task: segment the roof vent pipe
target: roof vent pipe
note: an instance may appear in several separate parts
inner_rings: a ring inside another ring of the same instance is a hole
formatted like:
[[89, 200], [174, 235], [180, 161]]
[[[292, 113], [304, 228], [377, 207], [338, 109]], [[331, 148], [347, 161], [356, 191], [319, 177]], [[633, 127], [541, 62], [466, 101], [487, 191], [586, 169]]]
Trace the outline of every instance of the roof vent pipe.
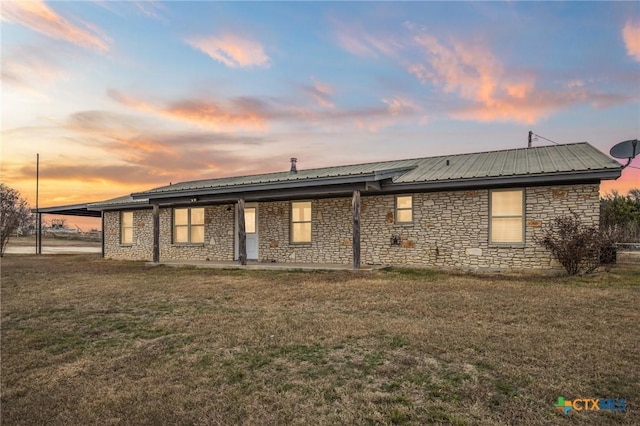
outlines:
[[450, 164], [450, 162], [448, 158], [446, 161], [446, 165], [449, 166]]
[[289, 160], [291, 161], [291, 165], [290, 172], [293, 173], [297, 173], [297, 169], [296, 165], [297, 161], [297, 158], [293, 157]]

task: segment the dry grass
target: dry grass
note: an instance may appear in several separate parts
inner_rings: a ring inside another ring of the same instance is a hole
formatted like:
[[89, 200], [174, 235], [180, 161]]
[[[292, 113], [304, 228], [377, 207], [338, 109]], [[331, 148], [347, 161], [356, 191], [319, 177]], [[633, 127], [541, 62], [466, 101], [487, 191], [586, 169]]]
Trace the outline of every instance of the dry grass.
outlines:
[[[198, 424], [402, 424], [639, 424], [640, 376], [639, 320], [640, 268], [619, 267], [592, 277], [568, 278], [450, 274], [428, 271], [395, 270], [358, 274], [346, 272], [275, 272], [148, 268], [140, 263], [105, 261], [93, 256], [6, 256], [2, 262], [2, 420], [4, 424], [152, 424], [161, 423]], [[631, 405], [627, 412], [570, 413], [566, 418], [552, 407], [558, 397], [626, 397]]]

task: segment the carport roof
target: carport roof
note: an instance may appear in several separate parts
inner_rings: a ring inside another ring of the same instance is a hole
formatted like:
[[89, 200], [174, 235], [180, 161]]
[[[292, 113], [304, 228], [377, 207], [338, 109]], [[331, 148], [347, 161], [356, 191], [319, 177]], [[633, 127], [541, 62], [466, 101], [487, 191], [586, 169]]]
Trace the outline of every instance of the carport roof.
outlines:
[[93, 217], [101, 217], [101, 210], [111, 209], [150, 207], [147, 199], [133, 200], [130, 195], [127, 195], [99, 202], [79, 204], [59, 206], [48, 207], [36, 209], [32, 209], [33, 214], [38, 212], [42, 213], [63, 215]]
[[101, 217], [101, 211], [92, 211], [88, 209], [88, 204], [84, 204], [77, 204], [60, 206], [48, 207], [36, 209], [30, 209], [34, 213], [40, 213], [53, 214], [73, 216], [96, 217]]

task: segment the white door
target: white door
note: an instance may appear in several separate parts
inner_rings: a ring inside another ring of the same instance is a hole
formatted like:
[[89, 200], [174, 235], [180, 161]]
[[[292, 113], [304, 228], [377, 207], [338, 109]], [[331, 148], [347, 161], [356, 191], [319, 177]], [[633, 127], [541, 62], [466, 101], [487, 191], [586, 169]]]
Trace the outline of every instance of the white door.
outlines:
[[[245, 223], [246, 241], [247, 259], [252, 260], [258, 260], [258, 213], [257, 204], [252, 204], [246, 203], [244, 211]], [[236, 242], [235, 247], [235, 258], [238, 259], [239, 255], [238, 228], [236, 219], [236, 228], [235, 237]]]

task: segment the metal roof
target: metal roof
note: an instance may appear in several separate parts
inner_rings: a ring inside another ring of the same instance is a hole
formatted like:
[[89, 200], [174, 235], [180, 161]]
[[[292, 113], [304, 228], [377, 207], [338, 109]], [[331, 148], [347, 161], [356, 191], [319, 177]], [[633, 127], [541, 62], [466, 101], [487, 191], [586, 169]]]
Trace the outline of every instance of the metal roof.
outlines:
[[425, 182], [465, 179], [474, 179], [491, 177], [554, 174], [572, 172], [581, 172], [601, 170], [620, 170], [622, 165], [587, 143], [574, 143], [576, 144], [559, 145], [496, 151], [417, 159], [416, 168], [394, 179], [394, 183]]
[[184, 182], [99, 202], [85, 204], [40, 208], [41, 213], [62, 214], [100, 217], [100, 211], [127, 209], [150, 208], [150, 200], [172, 203], [194, 201], [193, 196], [198, 203], [235, 200], [239, 196], [260, 199], [312, 196], [341, 196], [354, 189], [375, 193], [395, 193], [414, 191], [452, 190], [466, 188], [582, 182], [594, 182], [604, 179], [615, 179], [619, 177], [623, 168], [620, 164], [589, 144], [584, 142], [571, 144], [483, 152], [475, 153], [389, 161], [301, 170], [296, 173], [282, 172]]
[[31, 212], [36, 213], [54, 214], [74, 216], [95, 217], [100, 217], [101, 213], [98, 211], [91, 211], [87, 209], [88, 204], [76, 204], [70, 205], [48, 207], [35, 209], [31, 209]]
[[148, 199], [136, 199], [135, 201], [131, 195], [127, 195], [103, 201], [92, 203], [87, 204], [88, 209], [102, 210], [106, 207], [119, 208], [126, 208], [147, 207], [151, 207], [148, 203]]
[[416, 160], [397, 160], [393, 161], [329, 167], [303, 170], [295, 172], [281, 172], [253, 175], [192, 181], [174, 184], [135, 194], [137, 196], [141, 194], [151, 194], [211, 188], [217, 188], [285, 182], [296, 182], [335, 178], [366, 176], [373, 176], [375, 181], [375, 175], [386, 175], [385, 172], [393, 172], [402, 173], [416, 166]]
[[611, 178], [621, 170], [621, 165], [588, 143], [579, 143], [464, 154], [379, 162], [301, 170], [297, 172], [280, 172], [246, 176], [231, 177], [184, 182], [133, 194], [133, 200], [207, 191], [221, 191], [228, 192], [234, 188], [240, 191], [244, 188], [250, 187], [255, 190], [261, 187], [277, 187], [315, 185], [323, 182], [336, 184], [351, 178], [350, 181], [375, 181], [392, 178], [392, 184], [429, 183], [448, 181], [471, 181], [489, 178], [535, 176], [540, 177], [579, 172], [581, 177], [585, 177], [584, 173], [608, 171], [612, 172], [605, 175], [600, 174], [598, 178]]

